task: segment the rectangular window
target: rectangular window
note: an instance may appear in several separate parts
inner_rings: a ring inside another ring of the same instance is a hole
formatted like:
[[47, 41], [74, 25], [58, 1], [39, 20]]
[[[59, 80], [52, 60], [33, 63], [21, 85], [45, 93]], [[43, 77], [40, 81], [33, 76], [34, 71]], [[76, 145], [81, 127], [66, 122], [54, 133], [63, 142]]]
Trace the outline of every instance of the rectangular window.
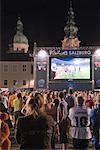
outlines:
[[33, 65], [31, 63], [31, 74], [33, 74]]
[[26, 85], [26, 80], [23, 80], [23, 85]]
[[17, 64], [13, 64], [12, 67], [12, 72], [17, 72], [18, 70], [18, 65]]
[[9, 67], [8, 64], [4, 64], [3, 67], [3, 72], [8, 72], [9, 71]]
[[23, 72], [26, 72], [26, 67], [28, 66], [24, 65], [23, 64], [22, 70], [23, 68]]
[[8, 83], [8, 81], [6, 80], [4, 80], [4, 85], [7, 85]]

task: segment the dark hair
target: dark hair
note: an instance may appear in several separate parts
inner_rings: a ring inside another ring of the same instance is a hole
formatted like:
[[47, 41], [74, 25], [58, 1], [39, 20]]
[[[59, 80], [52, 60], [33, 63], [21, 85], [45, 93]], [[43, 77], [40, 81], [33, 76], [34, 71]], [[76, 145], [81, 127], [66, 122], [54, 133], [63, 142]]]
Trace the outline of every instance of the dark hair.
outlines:
[[60, 100], [56, 99], [54, 101], [56, 107], [60, 106], [59, 105], [59, 101]]
[[22, 96], [21, 93], [18, 93], [17, 96], [19, 98], [23, 97]]
[[62, 92], [60, 92], [59, 95], [60, 98], [63, 98], [64, 97], [64, 93]]
[[79, 96], [78, 99], [78, 105], [81, 106], [83, 105], [84, 99], [82, 96]]
[[69, 94], [73, 94], [73, 89], [69, 89]]

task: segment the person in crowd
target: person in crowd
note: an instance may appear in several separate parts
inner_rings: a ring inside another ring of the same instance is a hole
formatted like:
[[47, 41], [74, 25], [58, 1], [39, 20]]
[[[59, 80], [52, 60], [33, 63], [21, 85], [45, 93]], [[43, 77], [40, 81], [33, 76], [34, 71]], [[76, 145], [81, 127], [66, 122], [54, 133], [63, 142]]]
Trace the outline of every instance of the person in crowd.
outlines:
[[92, 108], [90, 107], [90, 103], [87, 99], [85, 102], [85, 107], [86, 107], [89, 114], [90, 116], [91, 114]]
[[9, 117], [7, 113], [3, 112], [0, 111], [0, 150], [10, 150], [11, 144], [10, 140], [9, 139], [10, 132], [8, 124], [4, 121], [7, 120], [8, 120]]
[[83, 106], [84, 100], [82, 96], [79, 96], [78, 99], [78, 106], [76, 106], [70, 109], [69, 112], [69, 117], [71, 121], [71, 128], [70, 128], [72, 139], [73, 137], [73, 145], [74, 149], [80, 150], [82, 149], [86, 149], [84, 150], [88, 149], [89, 140], [91, 139], [92, 135], [91, 136], [90, 125], [90, 114], [89, 116], [88, 112], [86, 108], [83, 108]]
[[48, 93], [47, 96], [47, 103], [45, 105], [45, 110], [47, 114], [51, 113], [51, 109], [54, 105], [54, 103], [52, 101], [51, 93]]
[[9, 96], [8, 105], [9, 111], [10, 109], [10, 111], [12, 115], [14, 110], [13, 101], [17, 98], [16, 94], [16, 91], [13, 91], [13, 94]]
[[96, 107], [93, 111], [92, 109], [91, 116], [92, 123], [93, 129], [93, 136], [94, 142], [95, 150], [99, 150], [100, 148], [100, 93], [97, 98], [96, 105]]
[[87, 100], [84, 102], [89, 104], [88, 105], [88, 106], [91, 110], [94, 106], [94, 105], [91, 95], [89, 95], [87, 96]]
[[10, 118], [12, 121], [13, 126], [14, 124], [14, 108], [13, 103], [16, 98], [17, 98], [17, 94], [16, 91], [12, 91], [14, 92], [9, 96], [8, 104], [8, 108], [10, 113]]
[[42, 95], [37, 95], [30, 99], [28, 106], [29, 106], [31, 110], [31, 114], [27, 116], [23, 117], [21, 117], [18, 119], [16, 135], [17, 142], [20, 144], [20, 149], [25, 149], [29, 150], [38, 149], [51, 149], [51, 139], [53, 131], [54, 126], [54, 122], [52, 117], [47, 115], [44, 111], [44, 100]]
[[7, 91], [2, 91], [1, 94], [1, 98], [4, 105], [7, 110], [8, 108], [8, 102]]
[[16, 126], [16, 122], [19, 116], [21, 116], [21, 110], [23, 106], [23, 101], [21, 93], [19, 93], [18, 92], [17, 97], [13, 102], [14, 112], [15, 120], [14, 125], [14, 129]]
[[64, 95], [64, 99], [66, 99], [68, 95], [68, 93], [66, 89], [63, 90]]
[[12, 123], [10, 119], [9, 111], [8, 110], [4, 105], [2, 101], [2, 98], [0, 96], [0, 111], [3, 113], [7, 113], [9, 117], [6, 118], [9, 118], [4, 121], [8, 124], [9, 128], [10, 128], [14, 127], [12, 125]]
[[55, 147], [56, 142], [60, 141], [59, 140], [59, 125], [58, 127], [59, 121], [59, 99], [55, 99], [52, 107], [48, 108], [50, 109], [46, 111], [47, 110], [45, 110], [48, 115], [52, 116], [52, 117], [54, 120], [55, 125], [52, 137], [51, 142], [53, 150]]
[[66, 97], [66, 101], [68, 105], [67, 107], [68, 109], [68, 113], [69, 111], [69, 109], [73, 107], [74, 107], [75, 101], [73, 95], [73, 89], [70, 88], [68, 91], [68, 96]]
[[64, 98], [64, 94], [65, 93], [61, 92], [59, 94], [59, 99], [60, 103], [59, 108], [60, 106], [59, 111], [60, 111], [59, 116], [59, 125], [60, 139], [61, 148], [62, 150], [66, 150], [67, 148], [68, 139], [67, 136], [67, 118], [68, 114], [67, 107], [68, 105]]

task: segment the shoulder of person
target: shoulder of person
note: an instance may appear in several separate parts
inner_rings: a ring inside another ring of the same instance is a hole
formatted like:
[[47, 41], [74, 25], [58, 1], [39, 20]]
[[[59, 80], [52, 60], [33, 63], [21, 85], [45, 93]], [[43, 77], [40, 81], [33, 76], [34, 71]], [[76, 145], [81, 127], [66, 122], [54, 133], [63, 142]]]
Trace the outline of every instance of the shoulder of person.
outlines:
[[23, 121], [28, 119], [30, 117], [28, 116], [21, 116], [18, 118], [18, 122], [23, 122]]
[[18, 100], [17, 96], [14, 100], [13, 98], [13, 102], [17, 101]]
[[74, 113], [77, 109], [77, 107], [73, 107], [69, 109], [69, 113], [73, 113], [72, 112]]
[[48, 124], [52, 126], [54, 126], [54, 120], [52, 116], [45, 113], [42, 113], [39, 117], [39, 119], [46, 121], [47, 123]]
[[62, 109], [64, 106], [63, 102], [60, 102], [60, 108]]
[[68, 101], [71, 99], [75, 100], [74, 99], [74, 96], [69, 95], [68, 98], [67, 96], [65, 100]]

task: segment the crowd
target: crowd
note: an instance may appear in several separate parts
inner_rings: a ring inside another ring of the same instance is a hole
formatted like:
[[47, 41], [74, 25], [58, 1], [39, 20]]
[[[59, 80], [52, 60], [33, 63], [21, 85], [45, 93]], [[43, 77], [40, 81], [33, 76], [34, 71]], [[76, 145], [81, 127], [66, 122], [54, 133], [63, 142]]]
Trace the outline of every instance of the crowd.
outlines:
[[68, 148], [69, 139], [72, 139], [73, 149], [78, 150], [85, 149], [83, 150], [87, 150], [91, 141], [95, 150], [100, 150], [100, 92], [92, 91], [74, 91], [70, 88], [71, 89], [60, 91], [51, 91], [47, 90], [39, 91], [17, 90], [12, 92], [13, 91], [4, 91], [0, 90], [0, 150], [10, 150], [11, 146], [10, 131], [13, 127], [15, 134], [15, 141], [20, 145], [20, 149], [22, 150], [45, 149], [43, 150], [50, 149], [55, 149], [55, 143], [59, 143], [61, 147], [59, 148], [62, 150], [67, 150]]

